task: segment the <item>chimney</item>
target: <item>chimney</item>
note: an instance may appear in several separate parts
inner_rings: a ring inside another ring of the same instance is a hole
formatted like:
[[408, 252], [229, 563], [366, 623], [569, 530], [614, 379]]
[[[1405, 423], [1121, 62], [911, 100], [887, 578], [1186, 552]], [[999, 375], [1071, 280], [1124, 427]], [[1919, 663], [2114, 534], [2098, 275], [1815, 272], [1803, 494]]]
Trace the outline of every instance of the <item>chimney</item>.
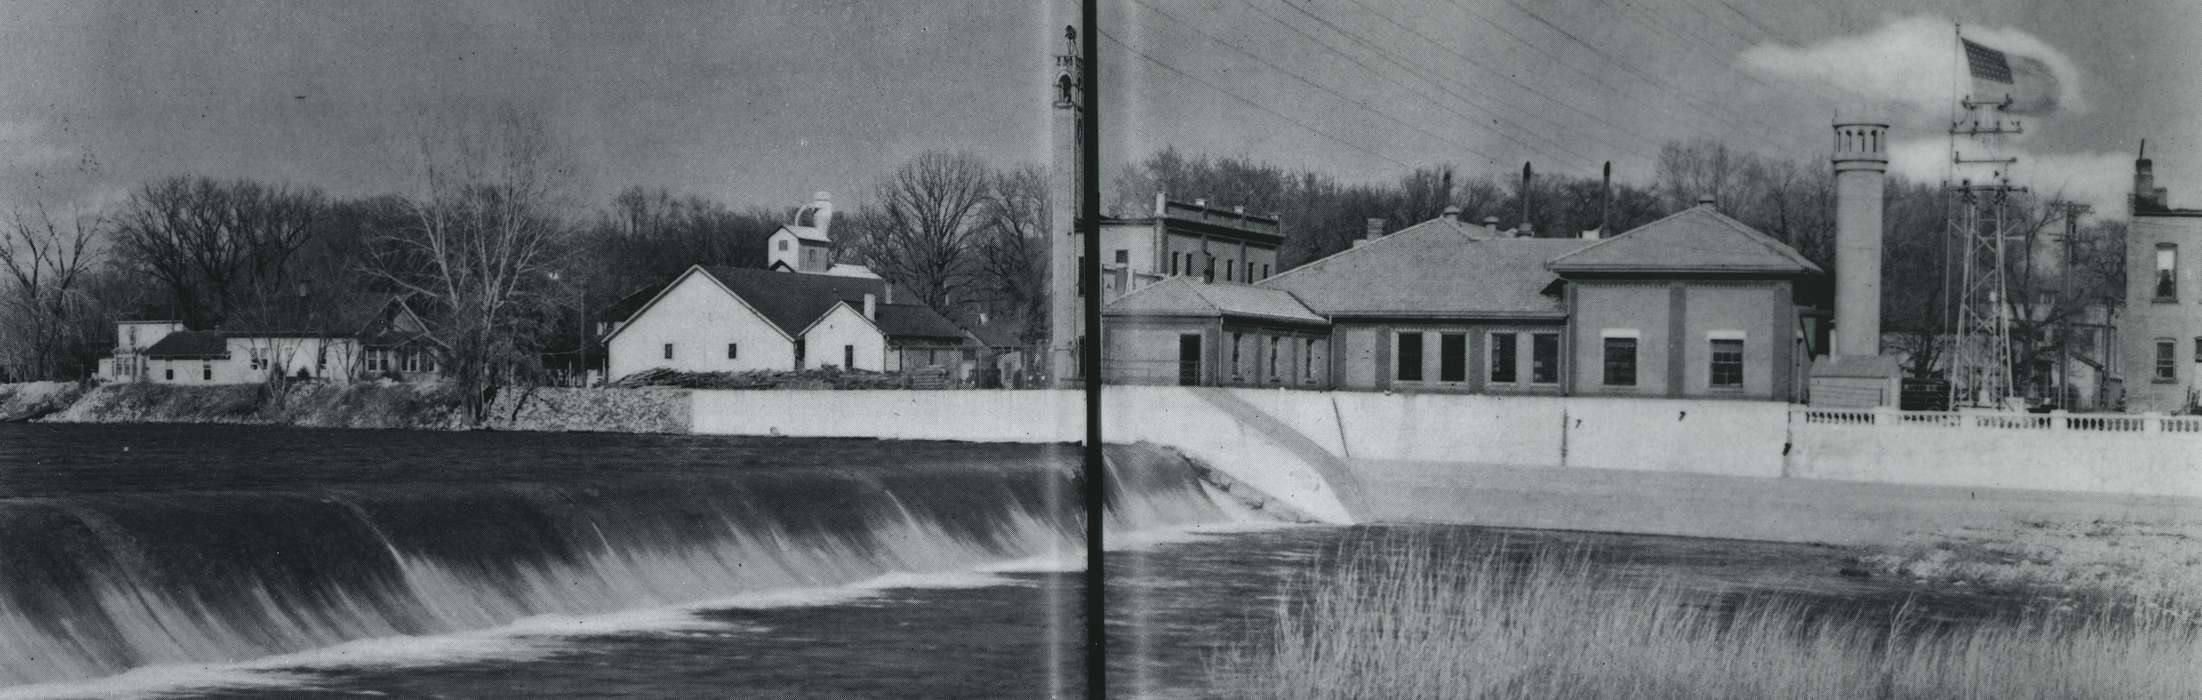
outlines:
[[1607, 235], [1611, 228], [1611, 215], [1610, 208], [1612, 196], [1611, 179], [1611, 161], [1604, 162], [1603, 170], [1601, 196], [1601, 221], [1595, 237], [1601, 238]]
[[1243, 217], [1245, 214], [1245, 206], [1234, 206], [1232, 210], [1234, 214]]
[[1701, 195], [1697, 200], [1697, 204], [1700, 206], [1715, 208], [1717, 209], [1715, 196], [1709, 195]]
[[1499, 232], [1498, 226], [1500, 225], [1500, 221], [1498, 217], [1494, 216], [1486, 216], [1481, 221], [1481, 225], [1490, 233], [1495, 234]]
[[1516, 237], [1521, 238], [1531, 238], [1535, 237], [1535, 230], [1533, 225], [1525, 220], [1516, 230]]
[[865, 293], [863, 296], [862, 312], [866, 319], [877, 320], [877, 296], [871, 293]]
[[1386, 219], [1382, 218], [1368, 218], [1366, 221], [1365, 239], [1373, 240], [1384, 235], [1384, 230], [1386, 223]]
[[1167, 199], [1165, 193], [1161, 192], [1156, 192], [1154, 199], [1154, 208], [1153, 215], [1159, 217], [1166, 214], [1166, 207]]
[[1205, 209], [1207, 205], [1207, 200], [1204, 198], [1197, 198], [1192, 202], [1196, 206]]
[[1528, 230], [1531, 212], [1531, 191], [1533, 176], [1533, 171], [1530, 163], [1525, 161], [1522, 173], [1521, 188], [1519, 194], [1521, 209], [1521, 220], [1523, 224], [1522, 230]]
[[2164, 200], [2157, 194], [2159, 190], [2154, 186], [2153, 169], [2153, 161], [2146, 157], [2146, 142], [2143, 138], [2135, 165], [2132, 208], [2137, 211], [2158, 209], [2164, 207]]
[[1442, 217], [1449, 222], [1459, 223], [1461, 217], [1462, 211], [1460, 207], [1456, 205], [1449, 205], [1443, 209]]
[[883, 303], [890, 304], [894, 304], [894, 292], [896, 285], [890, 281], [883, 284]]
[[1835, 123], [1836, 148], [1831, 158], [1835, 174], [1835, 314], [1831, 347], [1833, 355], [1872, 357], [1880, 355], [1884, 202], [1884, 184], [1888, 161], [1886, 146], [1887, 124], [1867, 121], [1847, 121]]
[[1602, 234], [1600, 230], [1583, 230], [1580, 235], [1583, 240], [1597, 240], [1602, 238]]

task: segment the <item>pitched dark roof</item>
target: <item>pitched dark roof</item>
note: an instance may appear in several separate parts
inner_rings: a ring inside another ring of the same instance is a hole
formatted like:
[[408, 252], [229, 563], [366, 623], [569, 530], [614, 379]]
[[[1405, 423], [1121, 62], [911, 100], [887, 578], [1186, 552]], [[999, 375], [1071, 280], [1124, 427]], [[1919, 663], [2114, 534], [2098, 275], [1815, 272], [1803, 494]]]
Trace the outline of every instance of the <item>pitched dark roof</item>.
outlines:
[[222, 333], [214, 331], [176, 331], [168, 334], [143, 352], [145, 356], [155, 358], [225, 358], [229, 356], [226, 339]]
[[987, 316], [983, 321], [980, 313], [966, 309], [954, 313], [950, 320], [963, 329], [971, 333], [980, 343], [989, 347], [1013, 347], [1025, 345], [1020, 335], [1023, 329], [1022, 324], [1009, 315], [996, 314]]
[[1787, 245], [1717, 211], [1712, 205], [1699, 205], [1552, 259], [1548, 267], [1559, 273], [1592, 272], [1758, 274], [1786, 275], [1820, 274], [1822, 269]]
[[1311, 324], [1326, 324], [1326, 319], [1308, 308], [1289, 291], [1232, 283], [1205, 283], [1188, 276], [1175, 276], [1143, 287], [1111, 302], [1104, 310], [1105, 315], [1128, 316], [1181, 316], [1253, 318]]
[[880, 303], [886, 301], [886, 282], [877, 279], [785, 272], [749, 268], [707, 267], [703, 270], [793, 338], [839, 302], [846, 301], [861, 310], [864, 294], [873, 294]]
[[1566, 314], [1560, 298], [1544, 292], [1558, 277], [1545, 266], [1546, 261], [1590, 244], [1580, 239], [1493, 238], [1481, 227], [1450, 223], [1441, 225], [1417, 225], [1257, 282], [1254, 287], [1288, 291], [1314, 312], [1331, 317], [1374, 316], [1412, 318], [1561, 318]]
[[643, 286], [623, 296], [599, 310], [598, 319], [605, 322], [624, 322], [656, 296], [671, 280]]
[[915, 338], [961, 340], [964, 336], [963, 330], [950, 321], [927, 306], [914, 304], [877, 305], [874, 322], [888, 338]]

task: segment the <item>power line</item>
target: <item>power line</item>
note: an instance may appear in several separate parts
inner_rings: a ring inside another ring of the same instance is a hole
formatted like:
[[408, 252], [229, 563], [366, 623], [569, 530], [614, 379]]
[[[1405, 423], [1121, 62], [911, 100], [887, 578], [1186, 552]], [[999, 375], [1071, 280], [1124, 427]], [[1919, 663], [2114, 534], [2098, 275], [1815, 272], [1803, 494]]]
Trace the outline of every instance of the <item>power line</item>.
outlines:
[[[1239, 0], [1248, 8], [1308, 39], [1324, 49], [1351, 61], [1370, 73], [1443, 107], [1437, 99], [1415, 89], [1360, 60], [1333, 47], [1311, 34], [1261, 9], [1250, 0]], [[1422, 79], [1471, 108], [1490, 116], [1493, 122], [1507, 124], [1532, 135], [1588, 164], [1595, 165], [1600, 162], [1523, 126], [1475, 104], [1469, 97], [1448, 89], [1438, 81], [1423, 77]], [[1412, 74], [1416, 68], [1401, 62], [1363, 38], [1341, 29], [1321, 18], [1309, 15], [1333, 30], [1366, 47]], [[1469, 123], [1497, 134], [1534, 151], [1542, 150], [1500, 130], [1484, 126], [1467, 115], [1448, 108], [1455, 115], [1470, 119]], [[1557, 128], [1561, 125], [1547, 121]]]
[[[1505, 79], [1521, 88], [1639, 140], [1650, 141], [1650, 137], [1591, 112], [1585, 111], [1564, 100], [1559, 99], [1511, 78], [1506, 72], [1494, 69], [1428, 35], [1358, 1], [1354, 0], [1357, 5], [1472, 65]], [[1664, 109], [1647, 102], [1626, 91], [1600, 81], [1591, 73], [1571, 64], [1552, 54], [1542, 46], [1517, 35], [1502, 25], [1469, 10], [1470, 15], [1506, 34], [1511, 38], [1590, 78], [1592, 82], [1612, 93], [1652, 109]], [[1616, 145], [1609, 141], [1606, 143], [1647, 158], [1652, 155], [1631, 147]], [[1667, 109], [1668, 114], [1688, 124], [1690, 120]], [[1697, 132], [1709, 134], [1718, 134], [1701, 128], [1693, 127]], [[1612, 57], [1606, 56], [1607, 62], [1613, 62]]]
[[1171, 13], [1141, 0], [1130, 0], [1135, 4], [1157, 13], [1213, 42], [1246, 56], [1272, 70], [1295, 79], [1341, 100], [1435, 139], [1446, 142], [1482, 157], [1489, 162], [1498, 162], [1498, 158], [1469, 145], [1458, 142], [1372, 107], [1294, 72], [1286, 69], [1243, 48], [1225, 41], [1214, 36]]
[[1410, 170], [1416, 167], [1365, 147], [1350, 142], [1307, 124], [1174, 66], [1141, 51], [1104, 29], [1096, 28], [1101, 37], [1108, 40], [1132, 54], [1172, 73], [1197, 83], [1213, 91], [1225, 95], [1256, 109], [1269, 114], [1311, 133], [1352, 149]]
[[[1598, 55], [1607, 62], [1647, 81], [1657, 83], [1671, 89], [1678, 98], [1689, 101], [1687, 93], [1678, 86], [1638, 70], [1628, 63], [1618, 60], [1592, 43], [1559, 26], [1545, 17], [1513, 0], [1507, 0], [1508, 4], [1549, 29]], [[1700, 111], [1724, 122], [1738, 132], [1756, 138], [1765, 144], [1780, 148], [1784, 146], [1763, 134], [1747, 133], [1736, 123], [1721, 116], [1721, 112], [1700, 106], [1692, 105]], [[1467, 10], [1466, 6], [1460, 4], [1456, 1], [1455, 6]]]
[[[1623, 0], [1622, 4], [1634, 8], [1636, 12], [1623, 11], [1623, 15], [1637, 21], [1640, 26], [1652, 27], [1672, 37], [1685, 48], [1694, 49], [1711, 45], [1711, 41], [1701, 35], [1683, 36], [1684, 29], [1678, 29], [1664, 19], [1635, 3]], [[1730, 62], [1721, 57], [1714, 57], [1711, 63], [1771, 91], [1801, 94], [1794, 88], [1779, 88], [1767, 83], [1751, 73], [1737, 68]], [[1804, 88], [1821, 99], [1840, 104], [1839, 101], [1808, 85]], [[1755, 115], [1747, 115], [1752, 121], [1773, 132], [1778, 132], [1779, 126], [1757, 119]], [[1688, 53], [1694, 56], [1704, 56], [1701, 52], [1693, 50]]]

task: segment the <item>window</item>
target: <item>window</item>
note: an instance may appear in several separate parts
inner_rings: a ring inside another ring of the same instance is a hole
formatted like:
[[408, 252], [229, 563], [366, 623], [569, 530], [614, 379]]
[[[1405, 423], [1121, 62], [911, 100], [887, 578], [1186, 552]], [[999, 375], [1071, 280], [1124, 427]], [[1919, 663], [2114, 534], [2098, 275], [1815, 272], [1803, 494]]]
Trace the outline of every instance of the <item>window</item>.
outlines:
[[248, 350], [249, 356], [249, 365], [251, 369], [257, 371], [267, 369], [267, 363], [262, 354], [262, 350], [258, 348], [253, 348]]
[[1537, 333], [1532, 335], [1532, 384], [1557, 384], [1559, 380], [1558, 372], [1560, 353], [1559, 335], [1555, 333]]
[[1226, 258], [1223, 265], [1225, 280], [1228, 282], [1233, 280], [1233, 271], [1235, 267], [1230, 259]]
[[2155, 301], [2172, 301], [2177, 299], [2176, 271], [2177, 267], [2177, 245], [2168, 243], [2158, 243], [2156, 250], [2156, 268]]
[[1114, 252], [1114, 263], [1121, 265], [1128, 264], [1128, 249], [1116, 249]]
[[1254, 263], [1248, 261], [1245, 265], [1245, 272], [1242, 278], [1247, 282], [1251, 282], [1255, 281], [1254, 273], [1255, 269]]
[[1440, 335], [1440, 381], [1451, 382], [1467, 381], [1466, 370], [1466, 335], [1457, 333], [1449, 333]]
[[1315, 378], [1315, 374], [1313, 362], [1313, 358], [1316, 340], [1312, 338], [1305, 339], [1305, 347], [1302, 355], [1303, 373], [1305, 379], [1312, 382]]
[[789, 249], [789, 241], [783, 239], [777, 242], [778, 251], [785, 252]]
[[662, 347], [662, 355], [663, 359], [670, 360], [674, 358], [674, 344], [670, 343], [665, 343]]
[[726, 347], [726, 357], [731, 360], [738, 359], [738, 343], [728, 343]]
[[801, 369], [805, 360], [806, 348], [806, 339], [795, 339], [794, 348], [794, 358], [797, 369]]
[[1093, 280], [1092, 271], [1087, 267], [1085, 258], [1081, 255], [1078, 259], [1079, 279], [1078, 296], [1083, 297], [1087, 288]]
[[843, 369], [854, 369], [854, 349], [853, 344], [844, 344]]
[[1215, 258], [1212, 256], [1204, 256], [1203, 281], [1211, 283], [1215, 280]]
[[1170, 258], [1169, 274], [1174, 276], [1180, 274], [1180, 262], [1181, 254], [1173, 251]]
[[2176, 381], [2175, 353], [2175, 341], [2168, 339], [2157, 339], [2155, 347], [2155, 363], [2153, 379], [2157, 382], [2171, 382]]
[[1266, 376], [1273, 380], [1279, 377], [1278, 366], [1279, 350], [1281, 338], [1273, 336], [1269, 340], [1269, 347], [1268, 364]]
[[1610, 386], [1635, 386], [1637, 365], [1637, 338], [1632, 336], [1609, 336], [1603, 338], [1603, 346], [1604, 384]]
[[1710, 340], [1711, 349], [1709, 382], [1711, 387], [1720, 388], [1741, 388], [1743, 384], [1744, 341], [1741, 337], [1731, 338], [1716, 337]]
[[1423, 353], [1423, 339], [1420, 332], [1398, 333], [1398, 349], [1396, 357], [1396, 379], [1402, 381], [1421, 381], [1423, 377], [1422, 357]]
[[1261, 268], [1261, 274], [1260, 279], [1265, 279], [1271, 275], [1271, 268], [1270, 264], [1264, 263]]
[[211, 361], [202, 361], [202, 381], [211, 381], [212, 370], [211, 369]]
[[164, 369], [164, 378], [169, 381], [174, 381], [174, 369], [171, 367]]
[[1235, 379], [1241, 378], [1243, 374], [1241, 366], [1241, 347], [1242, 335], [1238, 333], [1232, 333], [1231, 362], [1233, 377]]
[[1510, 384], [1519, 383], [1516, 333], [1493, 333], [1490, 337], [1490, 353], [1489, 382], [1496, 384]]

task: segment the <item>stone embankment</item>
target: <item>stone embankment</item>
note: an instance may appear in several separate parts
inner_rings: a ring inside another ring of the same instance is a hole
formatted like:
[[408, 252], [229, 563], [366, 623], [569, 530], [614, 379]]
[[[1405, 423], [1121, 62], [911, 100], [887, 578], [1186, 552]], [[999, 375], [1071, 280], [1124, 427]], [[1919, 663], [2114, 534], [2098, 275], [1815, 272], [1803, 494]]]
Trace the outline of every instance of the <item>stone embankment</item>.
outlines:
[[75, 401], [83, 391], [78, 384], [70, 382], [30, 382], [13, 384], [0, 384], [0, 423], [34, 420], [65, 409]]
[[[51, 422], [100, 423], [197, 423], [339, 428], [456, 430], [469, 429], [651, 433], [687, 433], [690, 401], [684, 390], [543, 388], [505, 390], [490, 404], [488, 419], [477, 427], [465, 419], [462, 397], [448, 384], [362, 383], [346, 385], [307, 383], [279, 387], [263, 385], [183, 386], [147, 384], [112, 384], [93, 388], [56, 405], [51, 398], [36, 419]], [[5, 401], [4, 406], [12, 412], [21, 401]], [[0, 398], [26, 393], [19, 390]]]

